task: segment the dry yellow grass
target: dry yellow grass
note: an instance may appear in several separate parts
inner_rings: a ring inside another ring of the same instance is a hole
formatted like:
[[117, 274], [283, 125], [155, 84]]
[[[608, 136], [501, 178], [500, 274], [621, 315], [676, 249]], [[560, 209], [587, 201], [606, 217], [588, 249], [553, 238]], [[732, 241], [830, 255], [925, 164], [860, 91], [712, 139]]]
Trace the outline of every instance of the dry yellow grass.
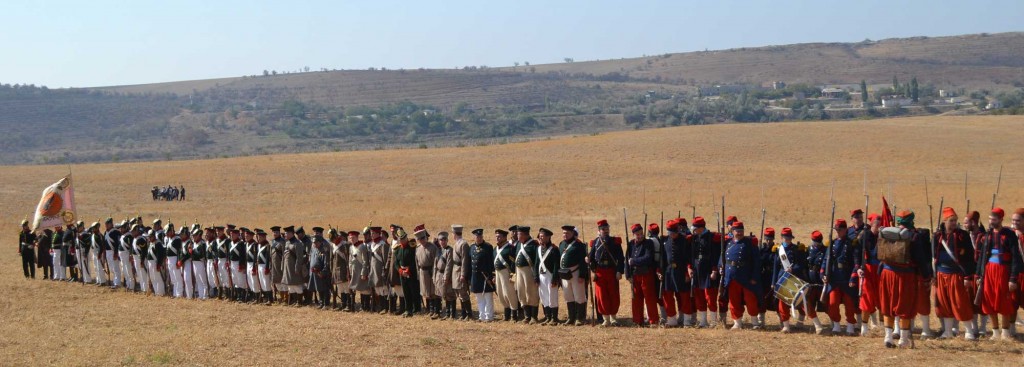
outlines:
[[[999, 204], [1008, 208], [1024, 206], [1023, 166], [1019, 145], [1024, 119], [1013, 117], [946, 118], [682, 127], [482, 147], [268, 156], [213, 160], [72, 166], [79, 209], [87, 223], [109, 215], [171, 218], [174, 222], [230, 223], [264, 228], [273, 224], [331, 225], [348, 229], [373, 224], [426, 224], [435, 233], [453, 223], [490, 229], [518, 223], [547, 228], [584, 222], [587, 236], [593, 235], [592, 222], [603, 217], [614, 223], [613, 233], [621, 234], [622, 208], [627, 207], [631, 222], [639, 221], [645, 191], [650, 222], [681, 210], [689, 220], [690, 204], [713, 221], [712, 196], [726, 195], [727, 213], [737, 215], [756, 231], [763, 186], [768, 227], [792, 226], [802, 241], [829, 221], [828, 188], [835, 177], [838, 217], [863, 204], [863, 171], [867, 169], [873, 211], [877, 210], [881, 191], [891, 185], [896, 206], [926, 211], [923, 182], [927, 176], [933, 206], [941, 197], [962, 212], [964, 171], [970, 172], [972, 207], [987, 209], [1000, 163], [1005, 166]], [[916, 351], [884, 351], [880, 338], [836, 338], [744, 331], [736, 335], [722, 331], [561, 328], [499, 324], [487, 325], [322, 312], [314, 310], [149, 298], [72, 284], [22, 280], [13, 242], [17, 222], [34, 208], [40, 190], [68, 171], [64, 166], [0, 166], [0, 212], [5, 224], [0, 230], [9, 252], [0, 259], [3, 322], [0, 326], [0, 360], [12, 365], [227, 364], [236, 365], [372, 363], [389, 364], [616, 364], [781, 365], [894, 363], [896, 356], [911, 364], [1021, 365], [1021, 343], [918, 341]], [[187, 187], [189, 202], [151, 202], [150, 186], [181, 183]], [[628, 297], [624, 291], [620, 316], [628, 315]]]

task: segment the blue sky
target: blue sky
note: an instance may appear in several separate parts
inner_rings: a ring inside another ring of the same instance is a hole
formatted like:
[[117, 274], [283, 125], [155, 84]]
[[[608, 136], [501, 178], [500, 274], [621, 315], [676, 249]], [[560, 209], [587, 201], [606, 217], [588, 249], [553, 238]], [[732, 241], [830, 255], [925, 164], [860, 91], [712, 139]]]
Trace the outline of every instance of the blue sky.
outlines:
[[146, 83], [258, 74], [265, 70], [331, 69], [400, 68], [451, 68], [469, 65], [504, 66], [526, 61], [536, 64], [558, 62], [568, 56], [580, 61], [713, 49], [811, 42], [843, 42], [900, 37], [1024, 31], [1024, 0], [939, 1], [822, 1], [790, 0], [762, 1], [562, 1], [348, 1], [112, 1], [6, 1], [0, 5], [0, 48], [0, 83], [27, 83], [57, 87], [81, 87]]

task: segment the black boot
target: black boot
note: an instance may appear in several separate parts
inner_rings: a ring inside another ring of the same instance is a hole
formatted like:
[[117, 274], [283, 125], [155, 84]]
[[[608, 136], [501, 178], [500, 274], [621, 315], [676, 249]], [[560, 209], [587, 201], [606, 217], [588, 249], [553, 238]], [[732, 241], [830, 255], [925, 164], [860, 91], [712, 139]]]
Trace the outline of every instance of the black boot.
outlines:
[[443, 307], [444, 307], [439, 318], [439, 319], [444, 320], [446, 320], [452, 317], [452, 313], [451, 308], [453, 304], [452, 302], [445, 302]]
[[579, 304], [577, 308], [577, 316], [575, 325], [580, 326], [584, 325], [587, 319], [586, 315], [587, 309], [587, 305], [585, 302]]
[[430, 319], [435, 320], [440, 317], [440, 299], [428, 299], [428, 304]]
[[371, 305], [370, 295], [360, 294], [360, 311], [365, 312], [372, 312]]
[[523, 320], [524, 308], [521, 304], [520, 307], [514, 310], [513, 311], [513, 321], [514, 323], [518, 323]]
[[543, 315], [542, 319], [535, 320], [540, 324], [542, 325], [546, 325], [551, 322], [550, 321], [550, 308], [546, 306], [542, 306]]
[[405, 297], [397, 297], [397, 306], [394, 311], [395, 316], [396, 315], [401, 315], [406, 311], [407, 305]]
[[449, 315], [448, 315], [451, 320], [457, 320], [459, 315], [457, 314], [458, 306], [457, 301], [454, 300], [449, 303]]
[[512, 319], [512, 310], [509, 308], [505, 308], [504, 311], [504, 321], [511, 321]]
[[559, 308], [557, 307], [551, 307], [550, 310], [550, 325], [555, 326], [559, 325], [560, 321], [558, 318]]
[[576, 311], [577, 304], [574, 302], [567, 302], [566, 306], [567, 312], [567, 321], [562, 325], [570, 326], [574, 325], [576, 321], [577, 316]]
[[462, 304], [462, 309], [461, 314], [460, 321], [465, 321], [469, 320], [472, 316], [471, 302], [469, 301], [463, 301]]

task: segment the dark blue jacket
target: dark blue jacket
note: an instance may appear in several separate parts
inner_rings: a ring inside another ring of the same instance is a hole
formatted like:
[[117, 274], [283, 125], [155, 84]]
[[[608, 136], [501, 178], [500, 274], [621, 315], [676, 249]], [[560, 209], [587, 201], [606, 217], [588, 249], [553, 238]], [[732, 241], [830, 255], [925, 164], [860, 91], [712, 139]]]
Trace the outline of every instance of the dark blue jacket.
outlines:
[[727, 243], [725, 266], [724, 286], [728, 287], [731, 282], [736, 282], [757, 295], [762, 295], [762, 285], [760, 279], [760, 272], [762, 268], [762, 263], [758, 248], [752, 243], [748, 237], [742, 237], [744, 238], [734, 239]]

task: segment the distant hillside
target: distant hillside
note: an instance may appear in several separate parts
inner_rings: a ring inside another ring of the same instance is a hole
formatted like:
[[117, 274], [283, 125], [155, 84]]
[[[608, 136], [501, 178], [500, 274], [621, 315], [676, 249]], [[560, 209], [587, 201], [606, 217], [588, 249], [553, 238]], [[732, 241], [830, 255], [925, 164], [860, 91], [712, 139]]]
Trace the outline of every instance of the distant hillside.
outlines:
[[[728, 122], [839, 119], [948, 112], [961, 106], [872, 109], [859, 109], [848, 94], [834, 110], [817, 100], [793, 100], [768, 107], [763, 100], [800, 96], [819, 97], [822, 84], [857, 85], [862, 79], [873, 85], [888, 85], [895, 75], [903, 83], [920, 81], [923, 101], [936, 99], [940, 88], [965, 94], [984, 89], [992, 91], [972, 94], [980, 106], [1000, 91], [1003, 104], [1021, 106], [1024, 94], [1012, 91], [1024, 85], [1024, 32], [932, 38], [923, 37], [853, 43], [805, 44], [670, 54], [639, 58], [497, 68], [467, 67], [457, 70], [378, 70], [269, 73], [242, 77], [137, 85], [53, 90], [32, 86], [0, 85], [0, 124], [11, 143], [0, 146], [0, 164], [13, 164], [196, 158], [293, 152], [499, 143], [503, 141], [616, 130]], [[699, 87], [736, 84], [747, 90], [709, 99], [699, 93]], [[776, 81], [787, 83], [786, 90], [758, 90]]]
[[861, 79], [883, 83], [895, 76], [925, 80], [939, 87], [975, 89], [1005, 89], [1024, 86], [1024, 32], [968, 35], [945, 37], [921, 37], [852, 43], [816, 43], [669, 54], [637, 58], [538, 65], [534, 66], [537, 72], [551, 71], [595, 74], [622, 73], [636, 78], [657, 79], [694, 85], [705, 85], [725, 83], [745, 83], [762, 84], [774, 81], [815, 84], [858, 83]]

